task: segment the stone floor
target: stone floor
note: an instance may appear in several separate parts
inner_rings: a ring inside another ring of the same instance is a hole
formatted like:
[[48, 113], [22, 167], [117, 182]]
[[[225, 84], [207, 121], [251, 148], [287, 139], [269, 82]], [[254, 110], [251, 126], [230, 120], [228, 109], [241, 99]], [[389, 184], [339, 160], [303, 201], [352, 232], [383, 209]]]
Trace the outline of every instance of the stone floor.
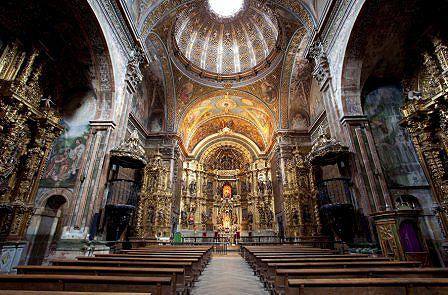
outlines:
[[233, 295], [237, 294], [248, 295], [268, 295], [269, 293], [264, 288], [258, 277], [254, 276], [253, 272], [249, 266], [239, 254], [230, 252], [228, 255], [217, 256], [213, 256], [211, 260], [199, 278], [199, 281], [195, 283], [192, 291], [192, 295]]

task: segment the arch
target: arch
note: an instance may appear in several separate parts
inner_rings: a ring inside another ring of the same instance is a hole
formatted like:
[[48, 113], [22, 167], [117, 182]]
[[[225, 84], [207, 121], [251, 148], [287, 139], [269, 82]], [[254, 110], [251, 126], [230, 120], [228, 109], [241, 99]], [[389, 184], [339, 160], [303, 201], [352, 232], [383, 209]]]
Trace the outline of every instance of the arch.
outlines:
[[[336, 81], [340, 82], [340, 101], [343, 112], [347, 115], [362, 115], [361, 92], [368, 80], [379, 78], [400, 82], [404, 78], [410, 59], [410, 54], [418, 48], [422, 48], [422, 36], [432, 30], [432, 26], [442, 29], [446, 27], [441, 20], [438, 13], [442, 16], [445, 11], [441, 7], [437, 10], [431, 9], [431, 4], [420, 0], [403, 2], [398, 0], [388, 1], [378, 5], [377, 1], [367, 0], [356, 5], [351, 13], [354, 19], [352, 27], [341, 31], [350, 31], [340, 60], [341, 68], [339, 77], [338, 60], [330, 60], [335, 63]], [[395, 15], [391, 16], [390, 11], [396, 11]], [[418, 24], [414, 21], [418, 19]]]
[[258, 146], [257, 151], [266, 149], [271, 143], [275, 126], [275, 115], [271, 109], [259, 98], [248, 92], [236, 90], [217, 90], [205, 94], [193, 100], [184, 110], [177, 127], [179, 135], [188, 151], [196, 150], [196, 146], [203, 143], [203, 139], [217, 133], [231, 133], [236, 136], [250, 139], [251, 144], [255, 142]]
[[256, 145], [259, 150], [264, 150], [267, 146], [266, 138], [261, 130], [252, 122], [248, 120], [232, 116], [220, 116], [211, 118], [195, 128], [187, 138], [185, 144], [189, 151], [194, 150], [196, 146], [201, 144], [205, 140], [218, 134], [227, 134], [243, 138]]
[[40, 265], [48, 254], [50, 249], [50, 244], [55, 238], [55, 236], [61, 234], [61, 219], [64, 211], [66, 212], [68, 200], [64, 195], [56, 193], [52, 194], [47, 192], [46, 196], [40, 199], [39, 204], [41, 205], [31, 221], [31, 225], [28, 229], [28, 234], [31, 235], [30, 241], [31, 243], [29, 250], [29, 259], [28, 264], [35, 265]]
[[274, 112], [264, 100], [252, 93], [248, 91], [237, 89], [218, 89], [206, 93], [191, 100], [181, 113], [177, 121], [176, 126], [177, 131], [184, 120], [189, 111], [194, 107], [206, 99], [215, 97], [219, 95], [232, 95], [250, 99], [255, 101], [261, 105], [267, 110], [268, 110], [273, 120], [274, 125], [277, 121], [276, 116]]
[[210, 148], [211, 148], [216, 145], [229, 144], [234, 144], [239, 146], [249, 152], [253, 162], [257, 157], [261, 157], [260, 156], [253, 147], [256, 145], [252, 145], [248, 142], [242, 139], [235, 137], [230, 137], [226, 136], [224, 137], [217, 137], [213, 139], [209, 140], [199, 149], [198, 149], [194, 155], [195, 160], [199, 160], [201, 159], [203, 154]]
[[85, 36], [86, 43], [90, 51], [93, 63], [93, 68], [95, 83], [93, 86], [97, 97], [97, 108], [95, 118], [112, 119], [115, 113], [114, 110], [114, 101], [115, 83], [113, 71], [113, 67], [108, 45], [101, 26], [96, 16], [92, 6], [81, 0], [75, 0], [75, 5], [77, 9], [74, 9], [75, 16], [77, 17], [80, 28]]
[[48, 190], [37, 200], [36, 204], [36, 208], [44, 208], [46, 205], [49, 199], [53, 196], [61, 196], [65, 198], [66, 202], [63, 206], [68, 209], [68, 208], [72, 208], [73, 203], [74, 201], [74, 197], [73, 192], [65, 188], [55, 188], [53, 189]]

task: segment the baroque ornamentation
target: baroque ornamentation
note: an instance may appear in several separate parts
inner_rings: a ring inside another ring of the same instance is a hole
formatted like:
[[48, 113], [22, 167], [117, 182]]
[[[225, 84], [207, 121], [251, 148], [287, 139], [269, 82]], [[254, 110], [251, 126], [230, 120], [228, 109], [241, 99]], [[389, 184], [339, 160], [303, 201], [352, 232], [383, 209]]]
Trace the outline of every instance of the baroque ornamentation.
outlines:
[[125, 80], [127, 85], [127, 88], [130, 93], [135, 93], [137, 87], [142, 80], [143, 79], [143, 75], [140, 69], [140, 65], [144, 63], [145, 59], [144, 54], [141, 50], [133, 50], [131, 54], [131, 56], [128, 62]]
[[313, 43], [313, 44], [310, 50], [310, 57], [314, 59], [315, 65], [314, 70], [312, 74], [321, 87], [323, 86], [330, 76], [330, 70], [328, 60], [322, 42], [318, 40]]
[[7, 45], [0, 56], [0, 197], [0, 221], [2, 225], [0, 231], [0, 239], [15, 240], [20, 240], [24, 238], [25, 232], [33, 212], [33, 205], [39, 182], [53, 141], [62, 132], [62, 128], [59, 124], [60, 116], [49, 104], [42, 105], [43, 90], [40, 85], [39, 81], [44, 69], [44, 64], [42, 58], [38, 58], [40, 52], [38, 48], [33, 48], [31, 52], [26, 52], [22, 50], [18, 42], [13, 42]]
[[171, 190], [168, 184], [169, 180], [169, 169], [165, 166], [159, 149], [154, 154], [150, 156], [144, 171], [143, 182], [141, 190], [137, 213], [136, 228], [138, 238], [152, 238], [156, 236], [167, 236], [170, 232], [170, 227], [172, 207], [172, 195]]
[[311, 151], [307, 156], [307, 160], [314, 165], [325, 165], [333, 163], [342, 157], [350, 153], [348, 147], [344, 146], [338, 141], [333, 138], [328, 137], [328, 135], [321, 129], [321, 133], [312, 147]]
[[142, 168], [147, 164], [145, 151], [141, 145], [139, 141], [137, 130], [134, 130], [128, 140], [127, 140], [120, 144], [120, 146], [110, 152], [110, 156], [115, 159], [119, 163], [123, 163], [125, 167], [131, 167]]
[[285, 217], [286, 236], [291, 237], [315, 236], [320, 234], [321, 229], [321, 225], [317, 201], [317, 190], [314, 179], [313, 167], [300, 151], [297, 146], [293, 151], [293, 158], [286, 160], [286, 178], [283, 190], [283, 198]]
[[447, 100], [448, 84], [447, 80], [448, 58], [447, 44], [438, 38], [433, 38], [432, 42], [434, 50], [431, 52], [423, 52], [420, 66], [416, 71], [402, 81], [403, 89], [407, 94], [407, 100], [402, 109], [403, 117], [401, 125], [406, 127], [410, 134], [417, 151], [417, 155], [426, 173], [432, 188], [433, 196], [437, 205], [435, 208], [435, 213], [438, 217], [444, 231], [446, 237], [448, 233], [448, 170], [445, 162], [448, 157], [448, 105]]

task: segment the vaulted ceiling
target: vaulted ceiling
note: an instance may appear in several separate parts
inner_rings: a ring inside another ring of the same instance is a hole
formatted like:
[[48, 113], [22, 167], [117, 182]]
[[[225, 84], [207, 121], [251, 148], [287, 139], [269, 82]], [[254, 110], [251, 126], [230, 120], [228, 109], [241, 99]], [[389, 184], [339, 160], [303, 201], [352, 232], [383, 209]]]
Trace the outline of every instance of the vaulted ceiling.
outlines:
[[[308, 104], [303, 99], [296, 103], [290, 96], [290, 90], [293, 79], [292, 73], [296, 67], [296, 56], [301, 54], [304, 49], [302, 41], [315, 27], [317, 1], [310, 0], [305, 2], [287, 0], [275, 1], [241, 0], [242, 6], [235, 10], [234, 14], [225, 16], [215, 11], [209, 0], [177, 1], [158, 0], [127, 0], [127, 9], [141, 38], [144, 42], [149, 55], [159, 60], [165, 82], [166, 120], [167, 131], [177, 132], [188, 157], [198, 158], [207, 149], [225, 142], [237, 144], [248, 153], [258, 156], [266, 155], [272, 147], [276, 129], [289, 128], [290, 101], [297, 104], [294, 110], [306, 117], [309, 113]], [[295, 124], [306, 131], [309, 124], [309, 118], [301, 125]], [[309, 86], [299, 87], [302, 92], [309, 91]]]

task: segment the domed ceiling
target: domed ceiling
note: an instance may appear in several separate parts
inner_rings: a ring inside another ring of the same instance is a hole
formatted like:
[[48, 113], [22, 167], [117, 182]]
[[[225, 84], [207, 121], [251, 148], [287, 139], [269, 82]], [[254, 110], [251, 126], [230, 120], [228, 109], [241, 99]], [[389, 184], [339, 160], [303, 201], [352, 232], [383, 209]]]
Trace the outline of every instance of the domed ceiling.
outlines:
[[[240, 152], [244, 151], [256, 157], [266, 157], [273, 147], [276, 128], [289, 129], [289, 103], [298, 100], [290, 97], [291, 74], [293, 70], [295, 57], [303, 46], [301, 42], [308, 29], [312, 30], [314, 22], [301, 1], [227, 0], [158, 0], [144, 13], [138, 27], [148, 51], [158, 56], [165, 83], [166, 115], [166, 131], [176, 132], [186, 157], [199, 159], [214, 146], [221, 145], [227, 162], [227, 155], [238, 155], [226, 146], [237, 144]], [[295, 112], [290, 114], [297, 120], [302, 117]], [[210, 154], [210, 159], [218, 158], [218, 154]], [[303, 90], [302, 83], [293, 89]], [[298, 109], [302, 111], [302, 103]]]
[[[208, 4], [217, 1], [196, 1], [181, 11], [174, 26], [173, 36], [176, 48], [186, 60], [196, 67], [207, 72], [226, 75], [246, 72], [264, 63], [268, 65], [274, 57], [275, 50], [279, 34], [279, 26], [276, 18], [270, 9], [258, 1], [247, 0], [242, 2], [243, 6], [232, 15], [228, 17], [224, 17], [216, 13]], [[224, 0], [220, 0], [221, 5], [227, 2]]]

